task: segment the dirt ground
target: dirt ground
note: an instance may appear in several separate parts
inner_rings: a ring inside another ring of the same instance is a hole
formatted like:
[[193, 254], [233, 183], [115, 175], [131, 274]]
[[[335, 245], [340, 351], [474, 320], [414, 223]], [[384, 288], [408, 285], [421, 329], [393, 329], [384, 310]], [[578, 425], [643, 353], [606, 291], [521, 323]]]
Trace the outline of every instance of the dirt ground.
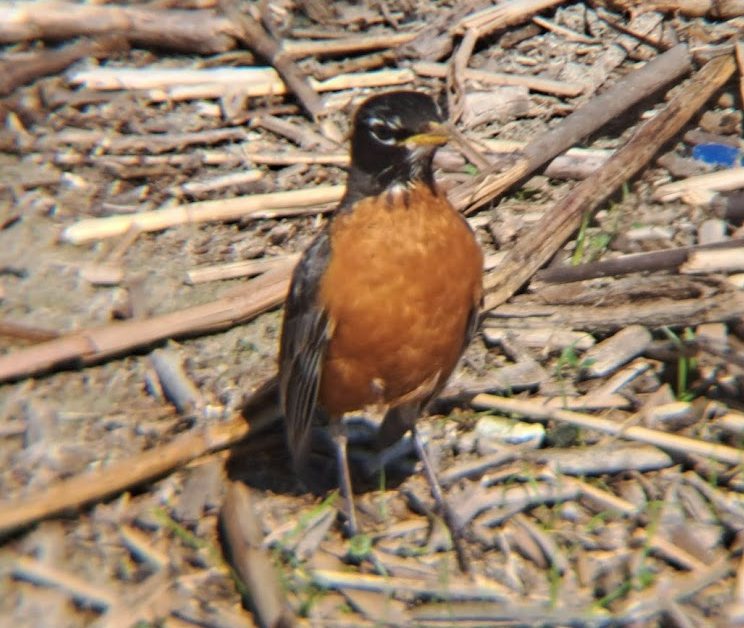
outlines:
[[[130, 68], [146, 71], [268, 65], [241, 47], [218, 53], [189, 52], [136, 44], [97, 60], [89, 56], [13, 92], [0, 101], [5, 123], [0, 140], [0, 534], [0, 627], [313, 625], [318, 626], [556, 626], [719, 627], [744, 625], [744, 479], [738, 455], [744, 434], [741, 248], [727, 248], [727, 262], [693, 274], [680, 269], [681, 263], [568, 284], [533, 280], [486, 319], [442, 398], [419, 424], [459, 522], [471, 574], [462, 573], [408, 436], [390, 452], [384, 474], [371, 442], [376, 418], [359, 416], [349, 426], [363, 536], [347, 539], [327, 433], [320, 428], [311, 478], [293, 476], [280, 420], [230, 446], [199, 450], [153, 478], [137, 479], [138, 460], [190, 435], [213, 434], [234, 424], [247, 396], [274, 373], [282, 310], [278, 306], [212, 332], [163, 333], [156, 342], [132, 342], [112, 356], [97, 357], [95, 345], [65, 360], [34, 361], [33, 350], [47, 357], [55, 340], [78, 332], [133, 322], [127, 334], [137, 335], [137, 323], [254, 289], [248, 276], [195, 283], [186, 279], [193, 269], [249, 260], [278, 260], [302, 250], [323, 227], [333, 203], [285, 207], [272, 217], [245, 215], [71, 242], [65, 230], [83, 221], [208, 201], [343, 184], [349, 117], [360, 100], [393, 84], [323, 91], [324, 115], [312, 122], [294, 96], [247, 96], [234, 84], [215, 97], [176, 98], [167, 86], [98, 89], [82, 72]], [[595, 169], [585, 165], [590, 149], [606, 156], [623, 146], [712, 57], [734, 54], [744, 23], [736, 14], [626, 11], [620, 3], [558, 2], [555, 7], [477, 36], [468, 69], [548, 80], [550, 85], [502, 85], [483, 75], [450, 86], [460, 132], [488, 159], [496, 159], [559, 126], [566, 117], [680, 41], [694, 50], [692, 70], [580, 141], [574, 167], [536, 172], [467, 216], [486, 254], [488, 277], [520, 239], [542, 237], [532, 228]], [[552, 257], [551, 268], [741, 239], [741, 211], [734, 193], [658, 200], [659, 185], [726, 168], [700, 156], [700, 146], [725, 146], [743, 155], [741, 66], [656, 156], [598, 207]], [[446, 100], [446, 78], [415, 64], [451, 63], [467, 38], [452, 27], [489, 4], [403, 0], [379, 3], [250, 2], [274, 40], [293, 44], [376, 35], [384, 42], [375, 49], [295, 56], [296, 68], [319, 79], [355, 71], [408, 70], [396, 87], [425, 90]], [[54, 512], [7, 524], [37, 495], [52, 499], [96, 482], [110, 465], [123, 461], [134, 479], [124, 488]], [[248, 488], [261, 546], [240, 553], [217, 523], [231, 483]], [[454, 144], [437, 156], [437, 181], [449, 191], [474, 180], [483, 168]], [[182, 367], [192, 405], [178, 410], [152, 357], [158, 352]], [[0, 22], [4, 63], [66, 42], [11, 39]], [[181, 7], [219, 15], [209, 3], [154, 2], [140, 8], [168, 12]], [[261, 600], [278, 598], [286, 623], [261, 619]], [[259, 566], [266, 580], [246, 583], [241, 561]], [[407, 33], [420, 33], [413, 43], [384, 43]], [[251, 171], [256, 175], [233, 183], [222, 178]]]

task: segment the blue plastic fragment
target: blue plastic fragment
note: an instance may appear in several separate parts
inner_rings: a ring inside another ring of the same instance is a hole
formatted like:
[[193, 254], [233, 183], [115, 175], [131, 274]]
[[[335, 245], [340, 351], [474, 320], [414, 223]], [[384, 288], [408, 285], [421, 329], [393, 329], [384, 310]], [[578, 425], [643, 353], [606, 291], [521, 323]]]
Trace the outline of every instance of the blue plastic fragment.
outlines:
[[704, 143], [694, 146], [692, 152], [692, 158], [707, 164], [728, 167], [733, 167], [741, 162], [741, 152], [738, 148], [718, 143]]

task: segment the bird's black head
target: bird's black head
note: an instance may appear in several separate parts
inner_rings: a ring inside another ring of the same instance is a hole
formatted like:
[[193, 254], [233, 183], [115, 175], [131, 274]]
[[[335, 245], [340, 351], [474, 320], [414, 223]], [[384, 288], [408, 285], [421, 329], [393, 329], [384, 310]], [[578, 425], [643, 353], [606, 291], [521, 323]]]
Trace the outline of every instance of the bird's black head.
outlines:
[[394, 91], [371, 97], [359, 107], [354, 117], [351, 141], [351, 166], [347, 188], [347, 202], [353, 202], [362, 197], [380, 194], [393, 185], [419, 181], [433, 187], [432, 160], [436, 148], [446, 142], [448, 138], [441, 110], [429, 95], [413, 91]]

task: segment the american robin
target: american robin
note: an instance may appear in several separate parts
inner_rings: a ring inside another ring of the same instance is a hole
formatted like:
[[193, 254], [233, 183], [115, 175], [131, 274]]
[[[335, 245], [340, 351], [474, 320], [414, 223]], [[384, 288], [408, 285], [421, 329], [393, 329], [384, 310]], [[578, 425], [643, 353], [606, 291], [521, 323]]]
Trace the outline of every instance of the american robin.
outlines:
[[350, 533], [357, 533], [346, 452], [346, 436], [340, 422], [343, 414], [373, 406], [388, 408], [378, 436], [383, 445], [391, 444], [411, 428], [415, 432], [415, 421], [427, 404], [441, 391], [476, 329], [482, 292], [483, 254], [468, 224], [437, 188], [433, 177], [432, 162], [435, 150], [449, 139], [441, 110], [430, 96], [414, 91], [394, 91], [368, 98], [354, 116], [347, 188], [333, 219], [306, 249], [293, 274], [284, 313], [279, 362], [280, 393], [290, 450], [296, 470], [302, 471], [309, 452], [312, 422], [318, 411], [327, 415], [337, 448], [341, 488], [349, 506]]

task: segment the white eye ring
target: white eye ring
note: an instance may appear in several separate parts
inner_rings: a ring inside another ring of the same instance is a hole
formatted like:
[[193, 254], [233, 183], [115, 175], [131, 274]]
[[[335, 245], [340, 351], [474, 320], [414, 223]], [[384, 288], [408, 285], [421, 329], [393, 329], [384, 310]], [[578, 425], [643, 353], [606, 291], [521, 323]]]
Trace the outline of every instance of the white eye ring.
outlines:
[[377, 121], [370, 125], [370, 131], [374, 138], [380, 142], [387, 145], [394, 145], [396, 142], [395, 132], [389, 125], [383, 122]]

